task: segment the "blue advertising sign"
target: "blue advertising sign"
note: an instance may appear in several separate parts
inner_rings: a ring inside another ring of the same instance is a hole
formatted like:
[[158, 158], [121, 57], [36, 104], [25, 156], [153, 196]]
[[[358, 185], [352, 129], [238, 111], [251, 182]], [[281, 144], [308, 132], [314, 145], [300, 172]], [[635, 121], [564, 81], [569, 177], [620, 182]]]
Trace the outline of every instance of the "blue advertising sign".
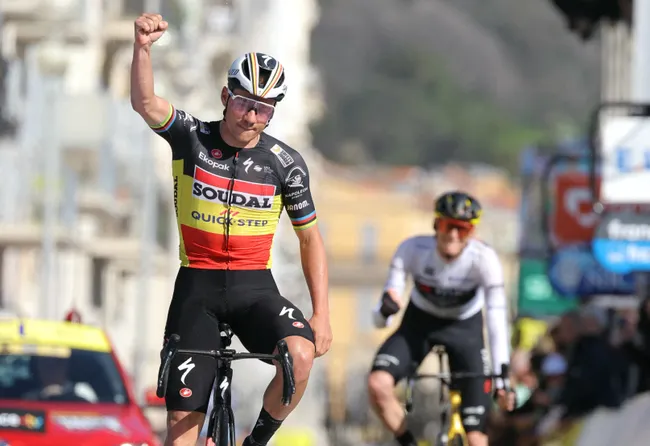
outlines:
[[548, 262], [547, 269], [550, 283], [557, 293], [565, 297], [577, 296], [582, 297], [593, 295], [629, 295], [634, 294], [636, 290], [634, 274], [618, 274], [607, 270], [601, 266], [595, 258], [588, 245], [571, 245], [557, 251]]
[[594, 254], [599, 263], [607, 270], [616, 273], [624, 274], [632, 272], [641, 272], [650, 271], [650, 215], [637, 213], [611, 213], [602, 219], [597, 229], [592, 245]]

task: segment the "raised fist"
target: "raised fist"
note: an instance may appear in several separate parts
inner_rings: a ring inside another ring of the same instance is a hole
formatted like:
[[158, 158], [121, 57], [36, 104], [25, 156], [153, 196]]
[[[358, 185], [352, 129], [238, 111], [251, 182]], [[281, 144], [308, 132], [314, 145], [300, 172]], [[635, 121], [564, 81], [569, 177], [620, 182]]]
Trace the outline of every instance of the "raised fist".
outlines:
[[135, 43], [140, 46], [150, 46], [160, 38], [168, 28], [168, 22], [164, 21], [161, 15], [155, 14], [143, 13], [135, 22]]

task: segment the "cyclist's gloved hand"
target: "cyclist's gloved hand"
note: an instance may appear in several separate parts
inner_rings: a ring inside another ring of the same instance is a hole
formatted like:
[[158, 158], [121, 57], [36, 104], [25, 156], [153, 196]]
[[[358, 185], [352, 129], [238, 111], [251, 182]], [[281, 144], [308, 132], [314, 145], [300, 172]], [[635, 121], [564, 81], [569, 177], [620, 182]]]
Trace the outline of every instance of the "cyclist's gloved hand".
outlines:
[[377, 306], [373, 312], [373, 319], [374, 325], [378, 328], [384, 328], [389, 324], [391, 316], [392, 316], [398, 312], [400, 307], [398, 303], [393, 300], [387, 292], [384, 292], [378, 306]]
[[508, 378], [504, 380], [503, 378], [496, 378], [496, 384], [495, 389], [493, 393], [493, 399], [502, 410], [510, 412], [514, 410], [516, 406], [516, 392], [510, 388], [510, 384], [511, 380]]
[[385, 291], [382, 296], [381, 301], [381, 305], [379, 310], [382, 316], [387, 319], [389, 317], [397, 313], [400, 309], [400, 305], [391, 297], [389, 293]]

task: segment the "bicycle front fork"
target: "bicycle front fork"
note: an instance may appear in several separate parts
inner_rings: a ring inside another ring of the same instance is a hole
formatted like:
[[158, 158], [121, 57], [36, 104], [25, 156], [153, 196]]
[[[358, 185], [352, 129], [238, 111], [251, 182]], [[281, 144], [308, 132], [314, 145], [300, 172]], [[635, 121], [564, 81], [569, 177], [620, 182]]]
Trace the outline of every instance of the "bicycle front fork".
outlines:
[[230, 366], [230, 361], [222, 361], [218, 369], [217, 381], [218, 385], [213, 389], [214, 393], [213, 395], [214, 407], [210, 415], [208, 429], [208, 438], [211, 438], [217, 446], [235, 446], [236, 442], [235, 419], [231, 404], [232, 369]]

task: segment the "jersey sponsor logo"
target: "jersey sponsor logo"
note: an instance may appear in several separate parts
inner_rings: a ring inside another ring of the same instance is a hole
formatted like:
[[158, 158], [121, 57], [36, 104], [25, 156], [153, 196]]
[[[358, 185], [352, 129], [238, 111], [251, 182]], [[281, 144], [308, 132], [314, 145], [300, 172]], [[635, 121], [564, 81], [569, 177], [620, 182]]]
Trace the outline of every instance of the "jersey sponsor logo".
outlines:
[[287, 167], [294, 163], [294, 159], [283, 149], [279, 145], [275, 144], [270, 150], [279, 160], [282, 166], [286, 168]]
[[236, 218], [232, 215], [229, 217], [223, 213], [219, 215], [206, 213], [202, 213], [197, 211], [192, 211], [191, 215], [195, 220], [210, 223], [222, 225], [227, 224], [231, 226], [262, 227], [268, 225], [268, 220], [252, 219]]
[[248, 173], [249, 168], [253, 165], [253, 161], [250, 157], [244, 161], [243, 164], [245, 167], [245, 172]]
[[178, 218], [178, 189], [179, 181], [178, 176], [174, 176], [174, 183], [173, 188], [174, 186], [173, 193], [173, 200], [175, 212], [175, 213]]
[[[193, 188], [193, 195], [201, 200], [213, 203], [230, 204], [235, 206], [260, 210], [272, 210], [276, 187], [273, 185], [254, 183], [241, 180], [233, 180], [216, 175], [206, 171], [196, 165], [195, 170]], [[233, 181], [232, 190], [230, 194], [230, 182]]]
[[302, 202], [295, 204], [291, 204], [286, 206], [287, 211], [294, 211], [303, 209], [309, 206], [310, 203], [306, 200], [303, 200]]
[[286, 183], [289, 188], [295, 188], [299, 187], [304, 188], [303, 180], [307, 175], [305, 171], [299, 166], [295, 166], [297, 167], [292, 168], [289, 173], [286, 179]]
[[210, 159], [207, 155], [200, 151], [199, 155], [199, 159], [204, 162], [211, 167], [221, 170], [225, 171], [229, 171], [230, 170], [230, 166], [226, 164], [220, 163], [214, 160]]
[[293, 199], [301, 197], [302, 195], [308, 191], [308, 188], [304, 187], [302, 189], [295, 191], [289, 192], [291, 193], [287, 193], [283, 196], [287, 199]]
[[211, 156], [217, 159], [221, 159], [223, 155], [222, 151], [218, 149], [215, 149], [211, 150]]
[[466, 290], [451, 288], [444, 288], [426, 285], [421, 282], [416, 280], [415, 283], [415, 287], [420, 294], [426, 299], [438, 307], [445, 308], [449, 308], [461, 306], [472, 300], [475, 297], [478, 287]]

